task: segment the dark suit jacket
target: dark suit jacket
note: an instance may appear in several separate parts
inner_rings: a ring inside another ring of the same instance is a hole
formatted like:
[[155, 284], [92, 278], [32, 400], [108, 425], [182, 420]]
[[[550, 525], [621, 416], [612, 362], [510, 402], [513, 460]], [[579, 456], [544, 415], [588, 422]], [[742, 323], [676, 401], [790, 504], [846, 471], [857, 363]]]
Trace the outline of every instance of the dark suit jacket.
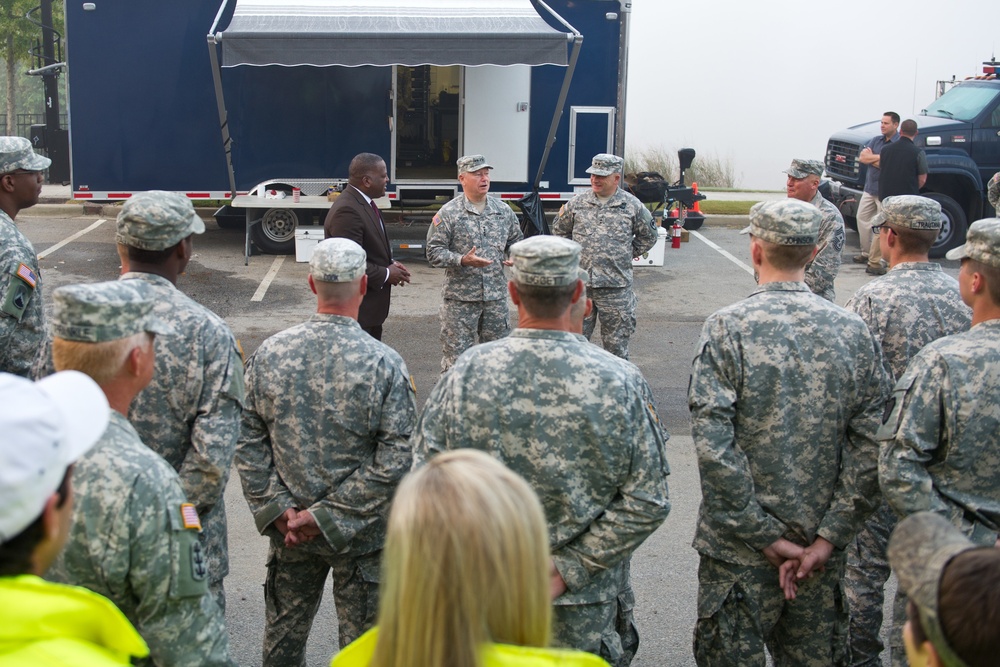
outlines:
[[349, 184], [335, 201], [327, 215], [324, 222], [325, 238], [342, 237], [355, 241], [366, 251], [367, 259], [368, 290], [360, 307], [359, 324], [367, 328], [381, 325], [388, 316], [391, 288], [385, 281], [387, 267], [393, 263], [390, 243], [374, 212], [361, 193]]

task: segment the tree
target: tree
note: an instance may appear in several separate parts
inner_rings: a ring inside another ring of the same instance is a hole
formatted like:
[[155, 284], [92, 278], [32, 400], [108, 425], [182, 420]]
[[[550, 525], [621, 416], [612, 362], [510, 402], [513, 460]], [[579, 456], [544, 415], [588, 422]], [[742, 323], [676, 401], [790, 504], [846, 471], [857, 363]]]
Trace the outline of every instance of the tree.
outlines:
[[[27, 81], [25, 71], [34, 66], [31, 50], [41, 35], [41, 28], [26, 17], [27, 13], [38, 6], [40, 0], [4, 0], [0, 9], [0, 54], [3, 60], [6, 88], [4, 111], [8, 135], [16, 131], [16, 115], [19, 110], [19, 93]], [[53, 6], [53, 20], [57, 31], [62, 32], [63, 16], [61, 3], [55, 2]], [[32, 17], [35, 21], [39, 20], [39, 12], [33, 12]]]

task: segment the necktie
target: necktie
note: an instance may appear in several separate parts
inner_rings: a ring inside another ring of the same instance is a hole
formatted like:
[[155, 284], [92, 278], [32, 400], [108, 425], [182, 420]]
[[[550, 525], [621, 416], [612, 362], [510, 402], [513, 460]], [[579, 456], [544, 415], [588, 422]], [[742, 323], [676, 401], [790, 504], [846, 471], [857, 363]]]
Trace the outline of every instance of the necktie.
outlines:
[[379, 209], [377, 205], [374, 200], [370, 200], [370, 205], [375, 215], [378, 222], [385, 242], [388, 247], [388, 240], [385, 228], [380, 213]]

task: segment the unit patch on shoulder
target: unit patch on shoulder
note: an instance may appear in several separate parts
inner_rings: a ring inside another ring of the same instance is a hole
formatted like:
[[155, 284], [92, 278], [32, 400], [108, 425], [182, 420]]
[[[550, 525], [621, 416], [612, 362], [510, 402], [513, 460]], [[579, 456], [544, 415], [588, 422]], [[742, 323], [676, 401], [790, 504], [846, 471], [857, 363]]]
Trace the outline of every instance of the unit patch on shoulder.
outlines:
[[193, 581], [203, 581], [207, 578], [208, 572], [207, 562], [201, 542], [196, 540], [191, 543], [190, 548], [191, 573]]
[[17, 276], [32, 288], [35, 288], [37, 283], [37, 277], [30, 267], [21, 262], [16, 272]]
[[439, 214], [435, 214], [432, 219], [432, 223], [434, 226], [438, 226], [441, 222]]
[[194, 505], [190, 503], [183, 503], [180, 507], [182, 522], [185, 529], [188, 529], [201, 531], [202, 528], [198, 514]]

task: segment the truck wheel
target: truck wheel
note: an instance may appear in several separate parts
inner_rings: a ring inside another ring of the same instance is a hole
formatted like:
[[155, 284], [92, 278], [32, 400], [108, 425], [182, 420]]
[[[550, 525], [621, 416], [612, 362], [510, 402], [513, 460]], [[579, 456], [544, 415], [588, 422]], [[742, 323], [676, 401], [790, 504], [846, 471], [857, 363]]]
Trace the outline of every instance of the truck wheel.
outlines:
[[944, 194], [931, 192], [923, 195], [938, 202], [941, 206], [944, 217], [941, 230], [935, 242], [930, 251], [930, 258], [942, 258], [947, 251], [960, 245], [965, 242], [967, 227], [967, 219], [964, 211], [955, 200]]
[[260, 223], [251, 228], [251, 238], [255, 246], [265, 253], [270, 254], [294, 254], [294, 238], [295, 230], [298, 224], [298, 217], [293, 209], [287, 209], [276, 208], [266, 210]]

